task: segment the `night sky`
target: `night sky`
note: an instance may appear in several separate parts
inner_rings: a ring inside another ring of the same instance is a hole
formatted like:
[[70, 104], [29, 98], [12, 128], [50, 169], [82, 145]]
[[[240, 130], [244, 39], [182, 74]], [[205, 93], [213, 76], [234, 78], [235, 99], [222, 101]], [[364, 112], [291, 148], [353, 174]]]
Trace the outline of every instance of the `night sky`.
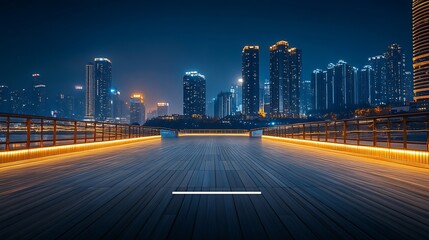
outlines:
[[64, 1], [35, 1], [3, 0], [0, 9], [1, 34], [0, 39], [0, 83], [14, 88], [28, 86], [31, 81], [31, 74], [37, 72], [43, 77], [51, 94], [70, 91], [75, 84], [83, 84], [85, 80], [85, 64], [95, 57], [109, 57], [113, 64], [113, 83], [124, 95], [125, 100], [133, 91], [145, 93], [146, 108], [150, 110], [158, 100], [170, 102], [170, 113], [182, 113], [182, 78], [185, 71], [198, 70], [207, 77], [207, 98], [212, 98], [222, 90], [227, 90], [232, 83], [241, 76], [241, 50], [244, 45], [259, 45], [261, 49], [260, 62], [261, 82], [269, 77], [269, 56], [268, 47], [279, 40], [287, 40], [291, 46], [301, 48], [303, 52], [303, 79], [309, 79], [314, 68], [326, 68], [327, 64], [342, 59], [359, 68], [366, 64], [368, 57], [383, 53], [389, 44], [398, 43], [403, 46], [407, 61], [407, 70], [411, 70], [412, 45], [411, 26], [411, 0], [365, 0], [357, 1], [336, 0], [230, 1], [96, 1], [86, 0]]

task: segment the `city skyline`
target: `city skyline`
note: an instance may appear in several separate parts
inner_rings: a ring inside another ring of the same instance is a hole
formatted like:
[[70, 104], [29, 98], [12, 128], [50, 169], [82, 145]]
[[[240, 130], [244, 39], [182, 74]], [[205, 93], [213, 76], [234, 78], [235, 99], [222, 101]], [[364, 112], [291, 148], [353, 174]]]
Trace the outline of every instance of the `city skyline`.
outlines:
[[[407, 71], [411, 71], [411, 38], [405, 32], [411, 32], [411, 3], [397, 3], [392, 6], [383, 1], [361, 3], [372, 7], [368, 9], [351, 2], [334, 11], [323, 5], [313, 1], [310, 8], [303, 8], [302, 3], [290, 3], [295, 12], [286, 15], [280, 14], [269, 14], [270, 5], [283, 6], [281, 2], [272, 1], [260, 7], [256, 19], [238, 14], [243, 6], [246, 11], [251, 8], [240, 3], [226, 4], [208, 3], [211, 7], [222, 11], [201, 12], [197, 9], [204, 9], [208, 5], [186, 2], [180, 8], [183, 13], [172, 12], [162, 13], [157, 5], [153, 3], [141, 4], [135, 3], [135, 9], [154, 10], [156, 27], [148, 28], [145, 14], [139, 14], [118, 3], [107, 2], [102, 8], [107, 9], [118, 7], [128, 11], [132, 27], [119, 30], [125, 20], [115, 15], [105, 19], [105, 26], [112, 26], [112, 30], [107, 31], [105, 27], [97, 31], [79, 30], [83, 21], [89, 18], [91, 12], [96, 6], [89, 3], [87, 11], [70, 13], [66, 10], [80, 8], [79, 0], [76, 5], [66, 4], [57, 12], [53, 11], [58, 5], [46, 6], [45, 2], [38, 5], [31, 5], [38, 13], [33, 22], [24, 27], [20, 20], [10, 24], [22, 30], [14, 36], [5, 35], [3, 46], [16, 46], [18, 52], [11, 53], [9, 49], [4, 49], [2, 65], [5, 69], [0, 83], [13, 88], [20, 82], [30, 81], [27, 76], [35, 72], [39, 73], [45, 78], [48, 88], [57, 89], [84, 83], [85, 72], [80, 65], [95, 57], [106, 57], [112, 60], [114, 67], [112, 84], [120, 89], [127, 97], [136, 89], [145, 93], [148, 106], [152, 108], [160, 101], [171, 102], [170, 113], [181, 113], [180, 93], [175, 90], [180, 87], [183, 72], [196, 70], [205, 74], [207, 78], [207, 98], [215, 97], [218, 92], [226, 89], [240, 77], [240, 49], [245, 45], [258, 44], [261, 50], [260, 63], [260, 83], [269, 78], [269, 46], [280, 39], [285, 39], [303, 51], [303, 80], [310, 80], [312, 69], [323, 68], [325, 62], [335, 62], [339, 59], [343, 59], [355, 66], [363, 66], [368, 56], [374, 56], [391, 44], [397, 43], [404, 47]], [[66, 25], [69, 32], [61, 31], [43, 48], [36, 47], [49, 36], [47, 30], [40, 28], [41, 22], [46, 22], [53, 14], [59, 23], [49, 22], [49, 26], [56, 27], [78, 17], [83, 17], [76, 25]], [[8, 18], [3, 22], [11, 21], [25, 13], [34, 14], [28, 6], [17, 6], [10, 2], [5, 9], [24, 8], [15, 16], [2, 15]], [[167, 24], [175, 19], [183, 26], [189, 22], [188, 28], [171, 29]], [[351, 7], [356, 7], [365, 18], [361, 18], [357, 13], [344, 13]], [[196, 18], [203, 21], [190, 21], [186, 15], [195, 11]], [[220, 22], [210, 21], [220, 15], [227, 19]], [[203, 27], [207, 21], [216, 22], [208, 29]], [[145, 34], [133, 34], [129, 31], [141, 29]], [[15, 40], [24, 34], [33, 36], [28, 39], [22, 38]], [[317, 12], [306, 19], [300, 16]], [[213, 29], [224, 29], [215, 32], [217, 37], [213, 38]], [[326, 15], [332, 13], [321, 21], [315, 19]], [[168, 35], [179, 36], [169, 40]], [[348, 36], [339, 38], [329, 35]], [[91, 23], [95, 27], [102, 23]], [[94, 18], [101, 15], [95, 12]], [[19, 54], [23, 50], [27, 54]], [[12, 66], [20, 66], [19, 70]], [[349, 18], [344, 17], [351, 14]]]

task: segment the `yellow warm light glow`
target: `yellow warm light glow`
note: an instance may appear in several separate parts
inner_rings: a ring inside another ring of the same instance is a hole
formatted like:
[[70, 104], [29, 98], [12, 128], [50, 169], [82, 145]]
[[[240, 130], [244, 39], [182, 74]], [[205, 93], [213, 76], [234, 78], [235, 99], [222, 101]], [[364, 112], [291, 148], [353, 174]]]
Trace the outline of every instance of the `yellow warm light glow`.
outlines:
[[340, 151], [362, 155], [393, 161], [399, 161], [406, 164], [422, 166], [428, 167], [429, 161], [429, 152], [423, 151], [410, 150], [392, 149], [379, 147], [365, 146], [350, 145], [337, 143], [325, 142], [321, 142], [308, 140], [287, 138], [263, 135], [262, 137], [266, 139], [276, 140], [281, 141], [298, 144], [322, 148], [333, 150]]
[[249, 133], [179, 133], [179, 136], [244, 136], [249, 137]]
[[27, 149], [10, 151], [6, 152], [0, 152], [0, 163], [4, 163], [34, 158], [37, 158], [66, 153], [81, 151], [105, 147], [118, 145], [143, 141], [160, 138], [160, 134], [156, 136], [152, 136], [136, 138], [116, 140], [102, 142], [98, 142], [75, 144], [69, 145], [55, 146], [39, 148]]

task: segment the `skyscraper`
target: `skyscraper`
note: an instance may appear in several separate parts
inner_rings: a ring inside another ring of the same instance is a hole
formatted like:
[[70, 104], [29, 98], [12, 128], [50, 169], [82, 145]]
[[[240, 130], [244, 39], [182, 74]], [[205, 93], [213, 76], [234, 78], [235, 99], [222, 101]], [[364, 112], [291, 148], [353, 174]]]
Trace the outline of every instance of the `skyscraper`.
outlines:
[[413, 32], [413, 53], [414, 87], [414, 99], [418, 104], [420, 110], [428, 110], [429, 108], [429, 39], [427, 36], [429, 29], [429, 0], [413, 0], [412, 4]]
[[232, 99], [233, 103], [232, 104], [233, 110], [233, 115], [238, 115], [242, 113], [242, 98], [243, 100], [242, 91], [242, 87], [243, 81], [240, 77], [240, 79], [238, 79], [236, 83], [235, 83], [231, 86], [230, 91], [232, 94]]
[[272, 115], [279, 116], [295, 117], [300, 115], [300, 105], [299, 101], [300, 97], [299, 92], [301, 81], [301, 70], [302, 66], [301, 59], [301, 50], [294, 48], [289, 48], [288, 42], [284, 41], [280, 41], [270, 47], [270, 111]]
[[337, 86], [341, 86], [341, 84], [335, 84], [335, 64], [331, 63], [329, 63], [326, 71], [324, 71], [326, 83], [326, 97], [327, 101], [326, 108], [328, 110], [333, 110], [338, 109], [338, 104], [335, 98], [335, 94], [339, 95], [337, 94], [338, 90]]
[[157, 116], [164, 116], [168, 115], [169, 109], [169, 103], [165, 102], [161, 102], [157, 103]]
[[85, 96], [85, 119], [88, 120], [94, 120], [95, 116], [95, 100], [96, 88], [95, 90], [96, 85], [94, 77], [94, 64], [89, 62], [86, 66], [86, 74], [85, 91], [86, 89]]
[[130, 98], [130, 124], [135, 125], [140, 125], [144, 123], [145, 119], [145, 109], [143, 95], [139, 94], [133, 94]]
[[187, 72], [183, 78], [183, 114], [188, 116], [197, 115], [202, 116], [206, 115], [206, 81], [205, 76], [195, 71], [190, 71], [192, 72]]
[[244, 46], [242, 50], [242, 68], [243, 90], [243, 98], [242, 102], [243, 108], [243, 113], [246, 115], [254, 116], [258, 115], [259, 109], [259, 46]]
[[33, 79], [33, 83], [32, 87], [33, 87], [32, 99], [31, 103], [32, 107], [31, 114], [37, 115], [40, 116], [47, 116], [49, 115], [49, 111], [47, 103], [46, 85], [45, 84], [40, 78], [40, 74], [36, 73], [35, 73], [33, 74], [32, 75]]
[[266, 79], [264, 83], [263, 96], [264, 109], [264, 113], [270, 113], [270, 83], [269, 79]]
[[413, 87], [414, 88], [413, 76], [412, 72], [407, 71], [406, 73], [405, 71], [405, 94], [406, 102], [412, 102], [414, 97]]
[[326, 76], [326, 72], [325, 72], [321, 69], [317, 69], [313, 71], [311, 81], [312, 88], [314, 92], [313, 103], [313, 107], [315, 111], [320, 112], [327, 110], [327, 93]]
[[386, 61], [385, 56], [381, 55], [376, 56], [368, 58], [369, 64], [372, 68], [374, 72], [374, 81], [372, 81], [370, 87], [373, 90], [371, 91], [375, 94], [372, 96], [373, 102], [370, 104], [374, 106], [386, 104], [387, 96], [386, 73]]
[[334, 106], [338, 109], [343, 109], [348, 108], [354, 105], [354, 96], [353, 67], [343, 60], [339, 60], [335, 67], [334, 82], [334, 91], [333, 95], [334, 101]]
[[74, 86], [73, 97], [73, 116], [71, 116], [75, 119], [79, 119], [80, 120], [84, 118], [85, 114], [85, 91], [82, 85], [76, 85]]
[[405, 97], [406, 93], [405, 90], [405, 57], [402, 51], [402, 48], [397, 44], [393, 44], [389, 46], [388, 50], [385, 54], [386, 64], [386, 73], [387, 99], [387, 103], [393, 105], [405, 105]]
[[230, 115], [232, 115], [232, 96], [231, 92], [220, 92], [217, 96], [215, 103], [215, 117], [220, 119]]
[[358, 92], [359, 96], [359, 100], [358, 104], [363, 105], [374, 105], [375, 100], [374, 96], [376, 95], [375, 90], [373, 86], [374, 79], [374, 75], [375, 75], [374, 71], [370, 65], [365, 65], [360, 71], [360, 80], [358, 86], [359, 91]]
[[125, 117], [125, 113], [126, 109], [124, 101], [121, 98], [121, 93], [118, 89], [114, 88], [112, 88], [111, 91], [111, 102], [112, 106], [111, 107], [112, 111], [112, 115], [111, 113], [114, 122], [118, 123], [122, 123]]
[[4, 85], [0, 85], [0, 113], [11, 113], [11, 94], [9, 89], [8, 86]]
[[111, 119], [112, 109], [111, 99], [112, 71], [112, 64], [110, 60], [106, 58], [94, 58], [94, 71], [95, 93], [95, 119], [99, 121], [105, 121]]

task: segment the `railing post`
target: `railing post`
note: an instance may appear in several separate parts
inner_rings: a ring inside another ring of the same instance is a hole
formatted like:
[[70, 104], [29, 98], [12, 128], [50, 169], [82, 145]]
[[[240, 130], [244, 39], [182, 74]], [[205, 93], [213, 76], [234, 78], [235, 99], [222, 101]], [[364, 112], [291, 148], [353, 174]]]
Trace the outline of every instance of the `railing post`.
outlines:
[[118, 126], [119, 125], [115, 124], [115, 140], [117, 140], [118, 134]]
[[98, 141], [97, 140], [97, 135], [96, 137], [97, 133], [97, 124], [98, 123], [94, 122], [94, 130], [93, 134], [94, 142]]
[[44, 124], [44, 120], [45, 119], [41, 118], [40, 129], [41, 127], [40, 136], [40, 147], [43, 147], [44, 145], [43, 132]]
[[74, 121], [74, 139], [73, 140], [75, 145], [77, 142], [77, 121]]
[[291, 138], [294, 138], [294, 127], [295, 126], [291, 125]]
[[403, 148], [406, 149], [407, 149], [407, 121], [406, 116], [403, 116]]
[[57, 138], [57, 121], [55, 120], [53, 120], [53, 146], [57, 145], [56, 144]]
[[128, 138], [131, 138], [131, 126], [128, 126]]
[[390, 118], [388, 118], [387, 127], [387, 147], [390, 148], [391, 148], [391, 122]]
[[328, 124], [326, 120], [325, 123], [325, 142], [328, 142]]
[[30, 148], [31, 134], [31, 122], [30, 118], [26, 118], [26, 148], [28, 149]]
[[356, 125], [357, 123], [356, 129], [357, 127], [357, 144], [359, 147], [360, 143], [360, 123], [358, 119], [357, 121]]
[[337, 131], [336, 120], [334, 120], [334, 143], [338, 142], [337, 141]]
[[303, 128], [303, 139], [305, 140], [306, 139], [306, 135], [305, 124], [302, 124]]
[[103, 122], [102, 124], [102, 141], [101, 139], [102, 143], [104, 140], [104, 136], [105, 126]]
[[108, 128], [108, 141], [112, 140], [111, 139], [111, 126], [109, 123]]
[[373, 122], [373, 130], [372, 128], [373, 136], [373, 144], [372, 144], [374, 148], [377, 144], [377, 131], [376, 120], [374, 117]]
[[310, 134], [310, 140], [313, 140], [313, 134], [312, 129], [312, 125], [310, 122], [309, 126], [310, 130], [309, 128]]
[[320, 141], [320, 123], [317, 123], [317, 141]]
[[343, 143], [346, 144], [347, 142], [347, 121], [343, 121]]
[[5, 150], [8, 151], [10, 150], [10, 118], [9, 115], [6, 119], [6, 141]]
[[87, 143], [87, 122], [85, 122], [85, 129], [84, 142]]

